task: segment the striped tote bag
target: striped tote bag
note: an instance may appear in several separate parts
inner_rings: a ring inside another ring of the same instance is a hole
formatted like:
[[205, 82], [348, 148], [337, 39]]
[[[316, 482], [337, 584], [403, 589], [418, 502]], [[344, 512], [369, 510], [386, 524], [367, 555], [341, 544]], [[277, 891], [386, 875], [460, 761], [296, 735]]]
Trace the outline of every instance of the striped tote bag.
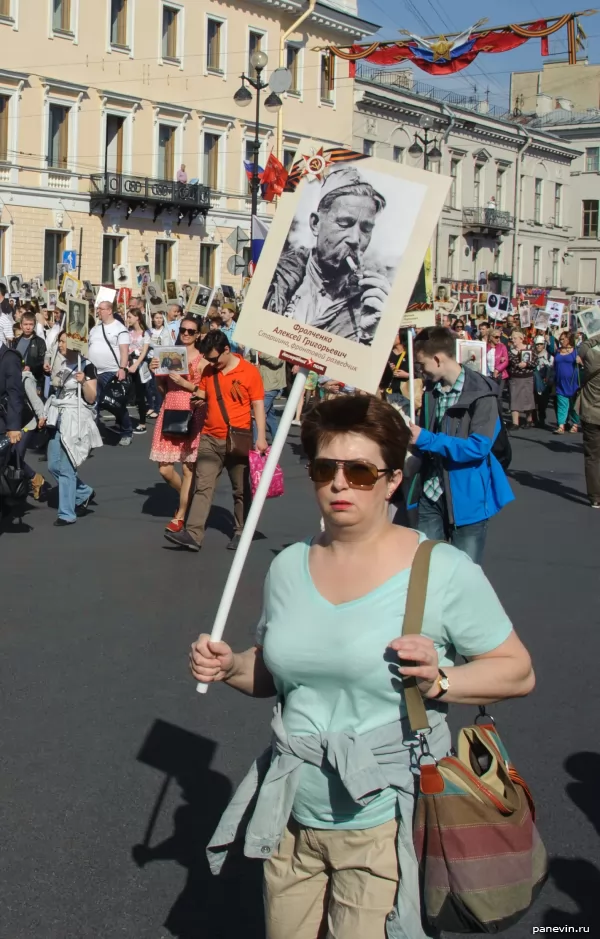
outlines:
[[[414, 841], [419, 868], [423, 918], [432, 929], [458, 933], [494, 934], [511, 926], [525, 914], [544, 885], [548, 870], [547, 854], [535, 825], [535, 807], [529, 789], [512, 764], [491, 718], [482, 706], [474, 725], [461, 729], [453, 753], [435, 762], [428, 752], [426, 732], [429, 725], [425, 706], [414, 679], [405, 678], [404, 689], [409, 721], [421, 744], [420, 785], [415, 808]], [[430, 559], [435, 542], [423, 542], [413, 563], [402, 634], [419, 634], [422, 626]]]

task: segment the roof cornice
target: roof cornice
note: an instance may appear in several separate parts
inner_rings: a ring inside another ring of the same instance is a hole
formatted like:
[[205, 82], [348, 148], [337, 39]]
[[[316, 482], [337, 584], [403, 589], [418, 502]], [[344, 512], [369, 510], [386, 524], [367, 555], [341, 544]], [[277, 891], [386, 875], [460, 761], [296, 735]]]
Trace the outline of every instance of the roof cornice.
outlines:
[[[323, 2], [318, 2], [308, 21], [326, 31], [335, 33], [340, 37], [356, 39], [374, 34], [380, 29], [379, 25], [334, 8]], [[282, 12], [289, 13], [299, 16], [306, 8], [306, 0], [251, 0], [258, 6], [265, 8], [270, 8], [279, 19]]]

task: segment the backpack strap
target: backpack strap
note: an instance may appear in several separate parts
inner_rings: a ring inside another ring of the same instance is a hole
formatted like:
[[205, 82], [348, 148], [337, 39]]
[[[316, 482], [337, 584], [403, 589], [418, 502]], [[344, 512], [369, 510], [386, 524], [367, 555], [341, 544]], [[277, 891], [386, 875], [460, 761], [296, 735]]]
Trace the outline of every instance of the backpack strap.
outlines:
[[[404, 617], [402, 635], [420, 635], [422, 630], [431, 558], [432, 552], [439, 541], [428, 540], [419, 544], [412, 563]], [[411, 730], [415, 733], [429, 729], [426, 707], [414, 676], [402, 676], [405, 701]]]

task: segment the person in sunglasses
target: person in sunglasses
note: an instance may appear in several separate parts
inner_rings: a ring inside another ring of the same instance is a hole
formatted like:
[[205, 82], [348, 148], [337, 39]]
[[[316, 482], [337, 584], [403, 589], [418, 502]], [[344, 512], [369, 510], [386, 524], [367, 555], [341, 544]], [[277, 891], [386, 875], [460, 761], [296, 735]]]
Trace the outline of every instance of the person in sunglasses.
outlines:
[[234, 531], [227, 546], [229, 550], [236, 550], [243, 529], [246, 507], [250, 499], [248, 458], [230, 446], [230, 428], [248, 432], [248, 444], [251, 439], [252, 416], [256, 423], [255, 449], [261, 452], [267, 451], [264, 387], [258, 368], [232, 351], [228, 337], [221, 330], [211, 330], [202, 341], [202, 351], [207, 363], [196, 396], [196, 401], [206, 401], [206, 417], [199, 445], [194, 479], [185, 527], [180, 532], [166, 531], [165, 538], [179, 547], [192, 551], [199, 551], [203, 540], [206, 522], [219, 476], [225, 468], [232, 484], [234, 508]]
[[[185, 376], [174, 372], [166, 376], [155, 376], [159, 392], [164, 398], [156, 423], [150, 455], [150, 460], [158, 463], [160, 475], [179, 495], [178, 508], [173, 518], [166, 527], [166, 531], [173, 533], [180, 532], [184, 526], [184, 520], [205, 413], [203, 405], [193, 408], [189, 431], [186, 435], [166, 433], [163, 428], [165, 411], [190, 412], [192, 395], [199, 385], [206, 362], [197, 347], [200, 337], [198, 321], [193, 317], [185, 315], [179, 325], [178, 344], [187, 348], [189, 374]], [[153, 358], [149, 368], [154, 372], [159, 366], [159, 358]], [[176, 463], [182, 463], [182, 476], [175, 469]]]
[[[260, 758], [236, 794], [208, 847], [212, 871], [217, 874], [234, 839], [245, 844], [245, 855], [265, 859], [264, 888], [267, 939], [315, 939], [326, 934], [341, 939], [426, 939], [420, 922], [418, 870], [412, 839], [415, 779], [411, 771], [411, 739], [400, 675], [414, 677], [426, 704], [431, 731], [427, 739], [433, 756], [440, 759], [450, 748], [445, 703], [484, 703], [529, 693], [535, 684], [530, 659], [482, 569], [450, 544], [439, 544], [433, 549], [422, 635], [401, 637], [411, 565], [424, 534], [390, 523], [388, 505], [400, 482], [410, 434], [400, 414], [388, 403], [368, 395], [322, 401], [306, 417], [300, 430], [318, 509], [325, 521], [325, 532], [284, 549], [271, 564], [264, 586], [263, 608], [254, 645], [241, 654], [203, 634], [192, 647], [190, 661], [193, 677], [203, 682], [223, 682], [250, 697], [278, 697], [273, 724], [273, 746]], [[457, 654], [470, 658], [468, 665], [454, 665]]]

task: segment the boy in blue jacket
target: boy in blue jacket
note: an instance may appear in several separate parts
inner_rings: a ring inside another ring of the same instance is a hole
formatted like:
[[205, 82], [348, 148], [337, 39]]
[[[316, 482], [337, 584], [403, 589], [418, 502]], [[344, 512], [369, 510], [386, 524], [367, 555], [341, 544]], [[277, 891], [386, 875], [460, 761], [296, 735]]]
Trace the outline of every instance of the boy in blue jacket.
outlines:
[[415, 361], [420, 364], [427, 383], [421, 410], [420, 426], [411, 424], [411, 443], [423, 458], [420, 474], [422, 489], [419, 505], [418, 527], [431, 539], [446, 540], [469, 555], [474, 562], [481, 564], [489, 519], [514, 498], [504, 470], [492, 452], [492, 448], [501, 430], [497, 383], [470, 368], [464, 368], [456, 361], [456, 336], [449, 328], [433, 327], [421, 331], [414, 343]]

